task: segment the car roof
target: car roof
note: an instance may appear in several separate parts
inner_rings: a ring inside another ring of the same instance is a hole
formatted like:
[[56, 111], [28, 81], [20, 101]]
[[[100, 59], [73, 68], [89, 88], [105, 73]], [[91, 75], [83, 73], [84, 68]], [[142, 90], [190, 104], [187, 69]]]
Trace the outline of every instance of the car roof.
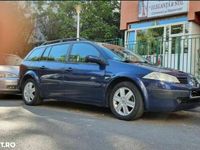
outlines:
[[47, 44], [43, 44], [34, 48], [34, 49], [37, 48], [41, 48], [51, 46], [63, 44], [66, 44], [71, 43], [69, 44], [74, 43], [80, 43], [84, 42], [85, 43], [89, 43], [94, 44], [94, 42], [87, 40], [73, 40], [69, 41], [62, 41], [58, 42], [60, 41], [53, 43]]

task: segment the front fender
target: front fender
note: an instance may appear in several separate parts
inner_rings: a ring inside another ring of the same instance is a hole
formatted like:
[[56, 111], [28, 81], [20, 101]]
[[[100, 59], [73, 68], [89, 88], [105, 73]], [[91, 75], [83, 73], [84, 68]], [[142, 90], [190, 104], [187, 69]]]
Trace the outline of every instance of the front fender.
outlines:
[[115, 75], [110, 81], [107, 86], [106, 88], [106, 92], [107, 91], [110, 85], [117, 80], [121, 78], [121, 79], [124, 78], [125, 78], [131, 81], [137, 86], [141, 93], [143, 97], [144, 101], [145, 109], [149, 106], [149, 103], [147, 90], [144, 84], [140, 78], [136, 76], [125, 73], [122, 73]]

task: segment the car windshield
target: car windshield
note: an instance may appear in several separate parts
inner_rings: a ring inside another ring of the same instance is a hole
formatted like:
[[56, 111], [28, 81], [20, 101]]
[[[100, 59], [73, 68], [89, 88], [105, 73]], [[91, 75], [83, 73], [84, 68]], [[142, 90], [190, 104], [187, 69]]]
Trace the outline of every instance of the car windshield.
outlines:
[[0, 60], [0, 65], [6, 65], [15, 66], [19, 66], [21, 64], [22, 60], [19, 56], [15, 55], [4, 54], [0, 54], [2, 56]]
[[119, 48], [114, 48], [110, 48], [110, 46], [104, 45], [105, 44], [101, 45], [107, 53], [112, 59], [125, 62], [136, 63], [149, 63], [148, 60], [147, 60], [141, 56], [136, 54], [129, 50], [122, 47], [119, 47], [121, 48], [119, 51]]
[[117, 51], [114, 50], [113, 52], [120, 56], [122, 59], [122, 61], [130, 62], [137, 63], [148, 63], [148, 61], [144, 58], [141, 56], [134, 53], [129, 50]]

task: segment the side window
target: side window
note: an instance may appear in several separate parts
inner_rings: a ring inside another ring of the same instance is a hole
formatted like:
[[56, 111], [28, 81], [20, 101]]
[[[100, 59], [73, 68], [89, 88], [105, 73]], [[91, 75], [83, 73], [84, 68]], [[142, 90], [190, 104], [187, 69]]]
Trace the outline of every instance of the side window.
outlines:
[[37, 49], [33, 50], [34, 51], [30, 54], [26, 60], [31, 61], [39, 61], [41, 57], [41, 56], [43, 53], [45, 49], [46, 48], [35, 48]]
[[80, 62], [84, 63], [85, 61], [86, 56], [90, 55], [99, 57], [100, 55], [100, 54], [95, 47], [89, 44], [83, 43], [77, 43], [79, 44], [74, 44], [72, 48], [71, 55], [70, 53], [69, 60], [71, 62]]
[[61, 62], [65, 62], [66, 61], [66, 57], [70, 44], [61, 44], [63, 45], [59, 45], [53, 46], [50, 52], [48, 60], [51, 61]]
[[41, 60], [45, 61], [48, 60], [49, 52], [50, 54], [51, 47], [47, 47], [45, 51], [42, 56]]

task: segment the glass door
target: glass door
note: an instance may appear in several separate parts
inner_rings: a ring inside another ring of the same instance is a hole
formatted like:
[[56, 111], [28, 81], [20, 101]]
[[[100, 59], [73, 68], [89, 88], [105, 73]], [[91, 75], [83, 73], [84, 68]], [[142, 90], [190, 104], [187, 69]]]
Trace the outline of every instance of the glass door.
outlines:
[[169, 29], [169, 53], [168, 57], [169, 62], [168, 64], [170, 68], [172, 68], [176, 69], [181, 70], [181, 66], [183, 66], [182, 61], [183, 63], [182, 59], [184, 58], [183, 43], [184, 28], [184, 24], [174, 24], [176, 25], [171, 25]]
[[152, 63], [160, 65], [161, 55], [163, 52], [163, 48], [162, 44], [164, 32], [164, 27], [162, 26], [158, 27], [156, 27], [145, 29], [137, 30], [136, 33], [137, 38], [136, 39], [136, 45], [137, 53], [143, 56], [149, 60]]

